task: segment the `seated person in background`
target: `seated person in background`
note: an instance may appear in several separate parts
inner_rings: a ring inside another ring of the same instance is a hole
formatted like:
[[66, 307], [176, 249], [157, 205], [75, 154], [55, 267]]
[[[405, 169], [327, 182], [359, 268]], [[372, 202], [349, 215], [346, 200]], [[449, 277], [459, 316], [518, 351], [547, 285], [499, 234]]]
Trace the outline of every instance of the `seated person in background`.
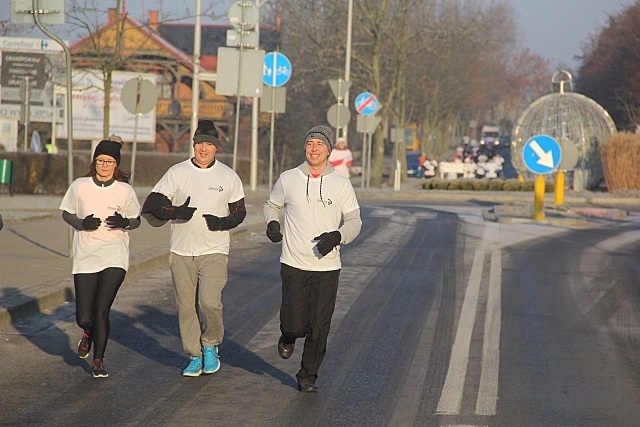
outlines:
[[465, 159], [464, 162], [465, 166], [464, 169], [463, 178], [469, 179], [471, 178], [475, 178], [476, 176], [477, 165], [476, 164], [473, 160], [472, 156], [468, 155]]
[[428, 179], [433, 178], [436, 176], [436, 171], [438, 167], [438, 163], [433, 155], [430, 155], [422, 164], [422, 166], [424, 170], [424, 177]]
[[485, 167], [486, 173], [485, 177], [491, 179], [497, 178], [498, 177], [497, 170], [497, 164], [493, 158], [491, 158], [486, 162]]

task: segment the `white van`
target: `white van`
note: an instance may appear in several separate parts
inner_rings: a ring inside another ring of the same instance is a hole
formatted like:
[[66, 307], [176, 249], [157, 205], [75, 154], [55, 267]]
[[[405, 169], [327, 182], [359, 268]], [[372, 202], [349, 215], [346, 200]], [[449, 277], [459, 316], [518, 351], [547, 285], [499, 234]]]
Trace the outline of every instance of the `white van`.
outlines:
[[486, 125], [481, 127], [480, 144], [483, 145], [494, 146], [498, 146], [500, 143], [501, 131], [501, 127], [497, 126]]

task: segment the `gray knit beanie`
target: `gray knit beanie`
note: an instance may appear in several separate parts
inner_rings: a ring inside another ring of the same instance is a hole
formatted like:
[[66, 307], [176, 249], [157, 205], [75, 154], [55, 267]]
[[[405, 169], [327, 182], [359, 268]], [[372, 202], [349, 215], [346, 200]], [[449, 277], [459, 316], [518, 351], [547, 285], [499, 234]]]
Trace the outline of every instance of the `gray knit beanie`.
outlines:
[[330, 154], [332, 150], [334, 145], [333, 133], [332, 129], [327, 126], [322, 125], [316, 126], [309, 129], [305, 137], [305, 147], [307, 142], [311, 139], [320, 139], [327, 147]]

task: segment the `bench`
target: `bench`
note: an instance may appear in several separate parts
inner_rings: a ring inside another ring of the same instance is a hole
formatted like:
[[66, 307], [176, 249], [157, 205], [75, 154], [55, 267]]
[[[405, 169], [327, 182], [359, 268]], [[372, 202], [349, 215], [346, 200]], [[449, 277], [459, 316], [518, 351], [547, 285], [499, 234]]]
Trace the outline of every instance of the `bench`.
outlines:
[[446, 162], [442, 161], [444, 162], [440, 162], [438, 167], [440, 174], [440, 178], [443, 179], [450, 173], [455, 173], [456, 175], [464, 173], [465, 167], [464, 163], [450, 162]]

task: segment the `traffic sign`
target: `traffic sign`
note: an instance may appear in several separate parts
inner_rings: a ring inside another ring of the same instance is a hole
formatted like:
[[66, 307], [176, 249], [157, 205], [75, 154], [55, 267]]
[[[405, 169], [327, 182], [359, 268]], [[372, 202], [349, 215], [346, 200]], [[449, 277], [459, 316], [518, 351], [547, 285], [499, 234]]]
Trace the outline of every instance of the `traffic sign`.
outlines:
[[375, 95], [369, 92], [363, 92], [357, 96], [354, 102], [357, 113], [364, 116], [368, 116], [372, 115], [376, 113], [379, 107], [379, 103]]
[[536, 174], [547, 174], [555, 171], [561, 162], [562, 152], [560, 145], [553, 137], [546, 135], [536, 135], [528, 140], [525, 144], [523, 148], [522, 154], [525, 165], [530, 171]]
[[233, 3], [228, 12], [228, 19], [234, 28], [244, 30], [254, 28], [259, 20], [259, 7], [254, 3], [240, 0]]
[[356, 127], [356, 131], [362, 133], [373, 134], [380, 123], [382, 118], [378, 116], [369, 117], [367, 116], [359, 115], [357, 118]]
[[141, 114], [146, 114], [156, 107], [157, 97], [157, 91], [155, 85], [148, 80], [135, 78], [132, 78], [125, 83], [121, 90], [121, 101], [126, 110], [132, 114], [140, 113]]
[[275, 87], [282, 86], [288, 82], [291, 76], [292, 70], [291, 63], [287, 57], [281, 53], [277, 52], [269, 52], [264, 59], [263, 78], [263, 82], [266, 86]]
[[351, 116], [349, 109], [343, 104], [333, 104], [329, 109], [327, 115], [327, 119], [330, 125], [336, 128], [345, 126], [349, 123]]
[[346, 93], [350, 88], [352, 84], [352, 81], [347, 81], [340, 79], [333, 80], [329, 80], [328, 82], [333, 93], [336, 98], [337, 98], [340, 102]]
[[565, 138], [560, 140], [560, 142], [562, 153], [562, 159], [559, 166], [559, 169], [564, 170], [573, 170], [577, 164], [580, 157], [579, 150], [576, 143], [568, 139]]

